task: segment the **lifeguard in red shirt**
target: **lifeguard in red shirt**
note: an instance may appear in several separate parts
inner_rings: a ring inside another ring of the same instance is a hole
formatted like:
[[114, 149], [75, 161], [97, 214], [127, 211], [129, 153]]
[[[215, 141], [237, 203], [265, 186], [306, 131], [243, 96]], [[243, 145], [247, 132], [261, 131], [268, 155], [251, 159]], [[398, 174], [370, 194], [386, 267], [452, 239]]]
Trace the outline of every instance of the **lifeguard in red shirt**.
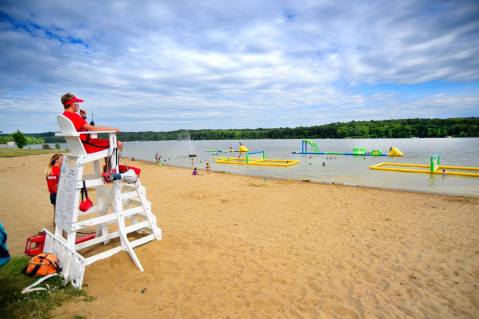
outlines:
[[[71, 120], [77, 132], [92, 131], [112, 131], [119, 132], [119, 129], [110, 127], [95, 126], [88, 124], [84, 118], [77, 113], [79, 109], [79, 103], [83, 102], [83, 100], [78, 98], [70, 93], [66, 93], [61, 97], [61, 101], [64, 107], [64, 111], [63, 115]], [[90, 137], [90, 134], [81, 134], [80, 138], [84, 146], [87, 153], [93, 153], [104, 150], [109, 148], [109, 139], [104, 139], [94, 138]], [[119, 141], [117, 141], [117, 147], [120, 152], [123, 147], [122, 143]]]
[[53, 220], [53, 224], [55, 227], [55, 209], [57, 193], [58, 184], [60, 176], [61, 165], [63, 164], [63, 154], [54, 154], [51, 158], [48, 164], [48, 168], [46, 172], [46, 178], [48, 190], [50, 194], [50, 201], [53, 206], [54, 210]]

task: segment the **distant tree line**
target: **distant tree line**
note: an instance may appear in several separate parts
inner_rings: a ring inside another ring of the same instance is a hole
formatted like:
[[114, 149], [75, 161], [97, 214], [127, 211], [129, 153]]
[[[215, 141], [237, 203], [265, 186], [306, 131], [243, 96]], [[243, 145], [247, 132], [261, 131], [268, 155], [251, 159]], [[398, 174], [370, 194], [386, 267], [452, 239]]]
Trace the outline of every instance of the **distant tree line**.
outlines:
[[37, 144], [41, 144], [44, 143], [44, 139], [42, 137], [38, 136], [29, 136], [24, 134], [18, 130], [17, 131], [11, 134], [1, 134], [0, 137], [0, 144], [6, 144], [10, 142], [14, 142], [19, 148], [22, 148], [27, 145]]
[[[355, 121], [344, 123], [334, 123], [307, 127], [285, 128], [230, 129], [222, 129], [180, 130], [165, 132], [155, 132], [151, 131], [141, 132], [120, 132], [118, 138], [123, 141], [151, 141], [184, 139], [186, 135], [192, 140], [252, 139], [288, 139], [311, 138], [329, 138], [333, 139], [350, 138], [403, 138], [418, 137], [422, 138], [433, 137], [479, 137], [479, 117], [470, 117], [468, 118], [433, 119], [405, 119], [372, 121]], [[54, 132], [45, 132], [47, 133], [28, 134], [28, 136], [42, 139], [47, 143], [64, 142], [63, 138], [54, 137]]]

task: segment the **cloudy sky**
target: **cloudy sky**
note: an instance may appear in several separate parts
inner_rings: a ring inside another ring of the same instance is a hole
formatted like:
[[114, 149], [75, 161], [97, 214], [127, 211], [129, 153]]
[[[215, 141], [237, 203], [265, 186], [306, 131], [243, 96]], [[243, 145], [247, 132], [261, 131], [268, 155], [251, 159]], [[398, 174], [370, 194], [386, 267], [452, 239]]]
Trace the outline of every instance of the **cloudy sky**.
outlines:
[[63, 93], [71, 92], [84, 99], [83, 109], [94, 113], [95, 123], [119, 127], [124, 131], [161, 131], [178, 129], [284, 127], [308, 126], [340, 121], [402, 118], [479, 116], [479, 1], [321, 1], [241, 0], [182, 1], [1, 1], [0, 8], [0, 130], [7, 132], [19, 129], [25, 132], [57, 131], [55, 115], [63, 111], [60, 98]]

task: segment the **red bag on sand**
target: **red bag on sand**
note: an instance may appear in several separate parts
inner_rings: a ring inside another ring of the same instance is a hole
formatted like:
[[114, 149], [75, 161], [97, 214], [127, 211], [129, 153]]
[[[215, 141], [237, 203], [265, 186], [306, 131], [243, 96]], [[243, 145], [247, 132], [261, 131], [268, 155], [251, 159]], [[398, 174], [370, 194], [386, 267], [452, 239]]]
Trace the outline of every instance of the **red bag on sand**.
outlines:
[[27, 239], [24, 253], [29, 256], [34, 256], [39, 254], [43, 252], [44, 245], [46, 236], [45, 232], [41, 232], [28, 238]]
[[131, 166], [124, 165], [120, 164], [119, 167], [119, 169], [120, 173], [124, 173], [128, 171], [130, 169], [132, 169], [139, 178], [141, 171], [141, 169]]

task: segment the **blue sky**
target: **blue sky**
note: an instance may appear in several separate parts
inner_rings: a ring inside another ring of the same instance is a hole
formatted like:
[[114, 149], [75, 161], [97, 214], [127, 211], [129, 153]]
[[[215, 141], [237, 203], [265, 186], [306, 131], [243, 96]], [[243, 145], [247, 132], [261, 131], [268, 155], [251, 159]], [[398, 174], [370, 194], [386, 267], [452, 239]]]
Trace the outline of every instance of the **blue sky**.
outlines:
[[61, 112], [60, 96], [69, 91], [84, 99], [83, 109], [94, 113], [95, 123], [120, 127], [124, 131], [162, 131], [180, 129], [282, 127], [308, 126], [341, 121], [401, 118], [479, 116], [479, 1], [471, 1], [265, 1], [9, 1], [3, 0], [0, 5], [0, 131], [9, 132], [19, 129], [25, 132], [57, 131], [55, 115]]

